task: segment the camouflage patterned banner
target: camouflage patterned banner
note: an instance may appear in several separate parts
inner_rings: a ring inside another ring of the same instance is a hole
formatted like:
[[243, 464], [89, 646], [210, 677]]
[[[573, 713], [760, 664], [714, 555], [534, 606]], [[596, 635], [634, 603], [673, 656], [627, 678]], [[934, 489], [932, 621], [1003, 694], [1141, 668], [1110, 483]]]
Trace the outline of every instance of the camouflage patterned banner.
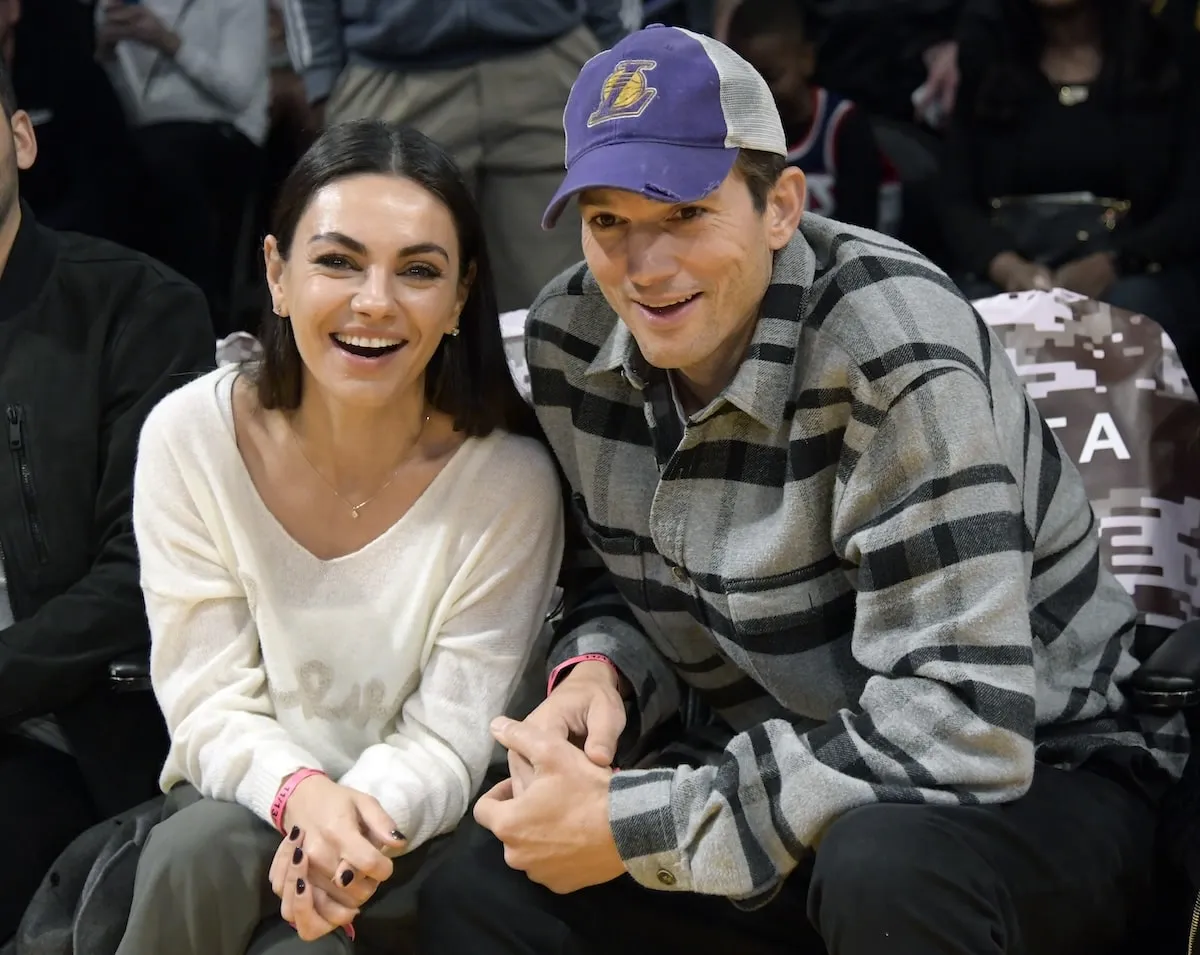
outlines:
[[974, 302], [980, 314], [995, 332], [1042, 413], [1082, 475], [1099, 522], [1104, 560], [1132, 595], [1148, 627], [1171, 629], [1200, 615], [1200, 406], [1171, 342], [1158, 325], [1146, 317], [1097, 303], [1063, 290], [998, 296]]

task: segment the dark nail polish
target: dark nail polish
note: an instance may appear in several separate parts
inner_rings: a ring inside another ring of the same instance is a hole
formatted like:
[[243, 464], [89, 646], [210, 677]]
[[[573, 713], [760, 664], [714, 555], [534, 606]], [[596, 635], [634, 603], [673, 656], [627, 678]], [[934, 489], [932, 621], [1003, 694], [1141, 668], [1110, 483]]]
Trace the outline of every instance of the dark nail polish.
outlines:
[[298, 826], [294, 826], [291, 830], [289, 834], [289, 839], [294, 842], [297, 841], [300, 835], [300, 830]]
[[298, 878], [296, 882], [296, 895], [302, 895], [306, 888], [306, 883], [302, 878]]
[[405, 837], [398, 829], [394, 829], [389, 834], [392, 839], [396, 841], [403, 841]]
[[294, 851], [292, 858], [293, 865], [299, 865], [303, 857], [303, 850], [298, 846]]
[[354, 878], [354, 872], [348, 869], [343, 871], [340, 877], [341, 886], [348, 886]]

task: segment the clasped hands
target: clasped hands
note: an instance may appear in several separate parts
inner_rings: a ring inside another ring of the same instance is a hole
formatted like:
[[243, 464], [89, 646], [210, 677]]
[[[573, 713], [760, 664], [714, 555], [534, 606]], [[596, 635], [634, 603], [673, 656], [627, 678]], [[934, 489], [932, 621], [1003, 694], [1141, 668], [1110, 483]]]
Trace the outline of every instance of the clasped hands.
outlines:
[[395, 829], [393, 821], [373, 797], [317, 774], [301, 781], [288, 800], [283, 825], [288, 831], [274, 857], [268, 876], [274, 892], [281, 900], [281, 916], [294, 926], [301, 939], [312, 941], [353, 922], [362, 906], [392, 874], [392, 857], [403, 853], [407, 842]]
[[1065, 288], [1095, 300], [1101, 299], [1118, 277], [1114, 257], [1107, 252], [1095, 252], [1065, 264], [1053, 272], [1045, 266], [1025, 260], [1011, 251], [997, 256], [990, 266], [989, 276], [1007, 292], [1021, 292], [1031, 290], [1048, 290], [1054, 287]]
[[97, 28], [97, 53], [102, 59], [111, 55], [117, 43], [126, 40], [136, 41], [158, 50], [169, 56], [174, 56], [180, 45], [180, 38], [151, 10], [142, 3], [131, 4], [123, 0], [103, 0], [104, 17]]
[[473, 816], [503, 843], [506, 864], [556, 893], [567, 893], [615, 879], [626, 871], [609, 826], [609, 787], [618, 739], [625, 726], [625, 712], [616, 672], [604, 662], [586, 661], [576, 665], [538, 708], [521, 722], [500, 718], [492, 723], [493, 737], [508, 750], [510, 776], [477, 800]]

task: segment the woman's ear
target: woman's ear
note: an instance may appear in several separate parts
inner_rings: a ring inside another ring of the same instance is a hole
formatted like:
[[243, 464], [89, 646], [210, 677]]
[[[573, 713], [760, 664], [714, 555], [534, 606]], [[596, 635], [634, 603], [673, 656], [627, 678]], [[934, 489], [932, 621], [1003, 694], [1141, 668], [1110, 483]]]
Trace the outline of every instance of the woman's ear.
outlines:
[[465, 271], [459, 283], [455, 306], [455, 325], [457, 325], [459, 317], [468, 299], [477, 275], [477, 268], [473, 261]]
[[273, 311], [278, 315], [286, 317], [288, 313], [286, 298], [283, 286], [283, 276], [286, 263], [280, 252], [277, 239], [272, 235], [268, 235], [264, 241], [263, 252], [267, 281], [272, 301]]

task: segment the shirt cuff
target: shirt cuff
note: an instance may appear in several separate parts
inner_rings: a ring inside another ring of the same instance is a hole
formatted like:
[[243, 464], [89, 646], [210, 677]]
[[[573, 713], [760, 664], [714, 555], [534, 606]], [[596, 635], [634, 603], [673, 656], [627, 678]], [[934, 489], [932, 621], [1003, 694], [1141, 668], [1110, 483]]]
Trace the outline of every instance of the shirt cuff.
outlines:
[[693, 880], [689, 862], [680, 848], [673, 815], [672, 800], [675, 773], [672, 769], [627, 770], [613, 775], [609, 787], [609, 819], [611, 831], [619, 853], [631, 877], [646, 888], [663, 891], [693, 891]]

